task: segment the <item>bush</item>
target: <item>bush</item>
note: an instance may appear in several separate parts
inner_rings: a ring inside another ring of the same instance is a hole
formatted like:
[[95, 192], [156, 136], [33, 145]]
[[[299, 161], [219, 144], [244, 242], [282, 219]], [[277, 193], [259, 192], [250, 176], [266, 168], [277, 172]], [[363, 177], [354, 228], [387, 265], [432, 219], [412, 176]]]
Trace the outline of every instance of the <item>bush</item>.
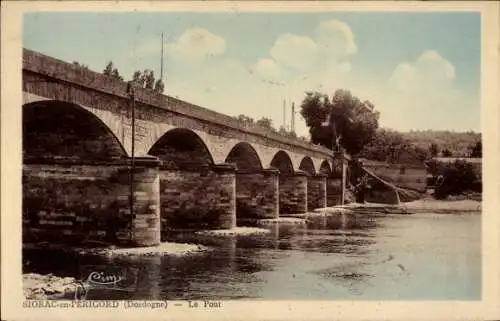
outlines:
[[437, 185], [434, 195], [436, 199], [444, 199], [450, 195], [459, 195], [468, 192], [481, 192], [482, 186], [476, 174], [474, 173], [472, 165], [460, 160], [458, 160], [453, 163], [447, 165], [443, 168], [441, 184]]

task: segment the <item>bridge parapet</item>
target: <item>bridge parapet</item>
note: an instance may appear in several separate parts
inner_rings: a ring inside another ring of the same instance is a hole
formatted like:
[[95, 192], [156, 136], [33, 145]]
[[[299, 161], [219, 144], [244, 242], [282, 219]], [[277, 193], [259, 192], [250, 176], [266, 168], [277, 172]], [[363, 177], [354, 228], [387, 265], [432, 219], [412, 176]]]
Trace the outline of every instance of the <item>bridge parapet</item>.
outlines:
[[[137, 102], [163, 109], [176, 113], [219, 125], [239, 131], [267, 138], [282, 143], [308, 149], [308, 150], [322, 154], [326, 157], [331, 158], [331, 151], [321, 146], [305, 142], [301, 140], [285, 136], [256, 124], [248, 124], [233, 117], [216, 112], [181, 100], [167, 95], [160, 94], [148, 89], [138, 88], [135, 94]], [[36, 73], [55, 80], [71, 83], [94, 91], [98, 91], [104, 93], [127, 99], [129, 98], [127, 91], [127, 83], [94, 71], [89, 70], [55, 58], [24, 48], [23, 51], [23, 71]]]

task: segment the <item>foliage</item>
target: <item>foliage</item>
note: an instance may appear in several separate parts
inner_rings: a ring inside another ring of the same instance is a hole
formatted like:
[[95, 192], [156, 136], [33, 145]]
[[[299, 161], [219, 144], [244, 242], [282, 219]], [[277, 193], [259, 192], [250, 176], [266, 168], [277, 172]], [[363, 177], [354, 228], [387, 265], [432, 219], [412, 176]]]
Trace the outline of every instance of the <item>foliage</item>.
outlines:
[[109, 61], [104, 70], [103, 69], [103, 74], [107, 75], [120, 80], [123, 81], [123, 77], [121, 77], [116, 67], [115, 69], [112, 61]]
[[[311, 135], [311, 142], [333, 149], [337, 142], [341, 146], [349, 153], [356, 156], [363, 148], [367, 144], [371, 141], [378, 127], [379, 112], [374, 110], [374, 106], [368, 101], [363, 102], [346, 90], [337, 90], [331, 99], [327, 94], [316, 92], [307, 92], [305, 97], [301, 104], [301, 109], [300, 113], [305, 120]], [[321, 125], [328, 120], [328, 116], [330, 116], [330, 124], [326, 126]]]
[[275, 128], [273, 126], [272, 119], [264, 117], [262, 117], [262, 118], [256, 121], [256, 124], [262, 127], [264, 127], [268, 129], [276, 131], [275, 130]]
[[429, 151], [414, 145], [400, 133], [396, 131], [388, 129], [380, 128], [375, 133], [373, 138], [363, 149], [359, 155], [371, 160], [382, 161], [392, 163], [420, 163], [428, 159], [430, 155]]
[[436, 189], [434, 195], [436, 199], [443, 199], [450, 195], [458, 195], [467, 192], [480, 192], [482, 188], [481, 183], [474, 171], [472, 165], [462, 160], [457, 160], [453, 163], [442, 165], [442, 180], [440, 185]]
[[[132, 77], [132, 81], [137, 87], [149, 89], [159, 93], [163, 93], [165, 89], [165, 85], [161, 79], [155, 79], [154, 70], [147, 69], [142, 72], [140, 71], [135, 71]], [[103, 71], [103, 74], [112, 77], [116, 78], [123, 81], [123, 77], [119, 73], [118, 69], [114, 67], [113, 61], [109, 61]]]
[[442, 152], [442, 156], [445, 157], [451, 157], [453, 156], [452, 152], [448, 149], [444, 149]]
[[469, 157], [471, 153], [470, 147], [480, 141], [481, 141], [481, 134], [470, 131], [466, 132], [436, 131], [434, 130], [427, 130], [421, 131], [400, 132], [412, 145], [425, 149], [428, 149], [434, 143], [440, 151], [447, 149], [453, 157]]
[[435, 143], [431, 143], [430, 147], [429, 148], [429, 152], [432, 158], [433, 157], [437, 157], [439, 154], [439, 148], [437, 144]]
[[88, 65], [82, 64], [78, 63], [80, 62], [74, 61], [73, 60], [72, 64], [80, 68], [87, 69], [87, 70], [89, 69]]
[[246, 123], [244, 124], [252, 124], [254, 123], [254, 119], [248, 116], [241, 114], [236, 117], [239, 121]]
[[475, 145], [471, 146], [471, 150], [470, 157], [475, 158], [481, 158], [482, 156], [482, 143], [481, 141], [477, 141]]

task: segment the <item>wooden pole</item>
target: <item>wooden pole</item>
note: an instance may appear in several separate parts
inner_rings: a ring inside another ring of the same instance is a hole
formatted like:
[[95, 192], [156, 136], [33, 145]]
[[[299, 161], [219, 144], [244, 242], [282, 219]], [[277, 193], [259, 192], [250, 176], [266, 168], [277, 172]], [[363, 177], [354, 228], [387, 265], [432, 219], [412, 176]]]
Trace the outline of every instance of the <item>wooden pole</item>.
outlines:
[[340, 155], [341, 156], [342, 168], [342, 172], [341, 191], [341, 205], [345, 205], [345, 196], [346, 190], [347, 170], [347, 164], [346, 164], [344, 152], [342, 151]]

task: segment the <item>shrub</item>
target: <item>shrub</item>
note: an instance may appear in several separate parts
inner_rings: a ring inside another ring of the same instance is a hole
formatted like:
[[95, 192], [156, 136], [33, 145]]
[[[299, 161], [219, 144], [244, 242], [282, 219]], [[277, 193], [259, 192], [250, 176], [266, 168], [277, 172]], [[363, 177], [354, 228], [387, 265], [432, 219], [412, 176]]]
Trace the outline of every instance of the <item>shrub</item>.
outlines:
[[458, 160], [453, 163], [445, 165], [442, 174], [442, 182], [436, 188], [434, 195], [436, 199], [443, 199], [451, 195], [458, 195], [467, 192], [481, 192], [482, 186], [476, 174], [474, 173], [472, 165], [462, 160]]

